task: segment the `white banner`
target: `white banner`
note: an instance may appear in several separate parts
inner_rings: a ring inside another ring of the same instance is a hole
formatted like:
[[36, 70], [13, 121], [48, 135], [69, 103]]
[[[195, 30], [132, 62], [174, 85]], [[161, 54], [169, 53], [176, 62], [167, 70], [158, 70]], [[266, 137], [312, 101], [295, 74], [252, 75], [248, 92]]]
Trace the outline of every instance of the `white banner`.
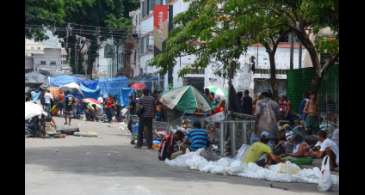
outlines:
[[220, 112], [218, 113], [217, 113], [206, 118], [205, 120], [208, 122], [220, 122], [224, 120], [225, 118], [224, 112]]

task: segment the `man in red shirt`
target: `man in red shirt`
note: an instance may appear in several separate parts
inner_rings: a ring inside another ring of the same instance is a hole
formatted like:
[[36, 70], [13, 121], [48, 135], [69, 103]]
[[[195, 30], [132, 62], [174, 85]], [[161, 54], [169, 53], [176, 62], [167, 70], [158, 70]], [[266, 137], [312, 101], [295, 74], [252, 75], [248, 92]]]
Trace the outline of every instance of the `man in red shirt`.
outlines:
[[114, 101], [112, 97], [110, 95], [108, 99], [107, 100], [105, 108], [106, 106], [106, 113], [108, 120], [108, 122], [111, 122], [112, 121], [113, 113]]

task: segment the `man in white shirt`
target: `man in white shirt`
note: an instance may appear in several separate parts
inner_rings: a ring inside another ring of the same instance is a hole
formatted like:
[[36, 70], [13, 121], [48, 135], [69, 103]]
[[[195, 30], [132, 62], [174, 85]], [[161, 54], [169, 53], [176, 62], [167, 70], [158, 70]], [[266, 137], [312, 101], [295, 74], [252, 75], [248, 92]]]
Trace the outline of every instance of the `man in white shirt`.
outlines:
[[45, 105], [45, 110], [48, 112], [50, 112], [51, 108], [51, 103], [53, 99], [53, 95], [51, 94], [49, 90], [48, 89], [44, 95]]
[[315, 145], [319, 147], [319, 151], [313, 151], [311, 152], [311, 156], [318, 158], [322, 158], [327, 155], [328, 155], [330, 159], [330, 164], [331, 170], [334, 170], [339, 164], [339, 151], [338, 146], [335, 142], [328, 138], [327, 137], [327, 132], [322, 130], [318, 132], [319, 140], [317, 144]]

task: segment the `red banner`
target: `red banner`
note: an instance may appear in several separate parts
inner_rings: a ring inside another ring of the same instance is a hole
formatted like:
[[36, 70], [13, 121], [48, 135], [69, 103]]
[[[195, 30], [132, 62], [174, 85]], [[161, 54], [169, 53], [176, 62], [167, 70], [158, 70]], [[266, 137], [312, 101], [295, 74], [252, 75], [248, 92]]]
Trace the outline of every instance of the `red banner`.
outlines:
[[167, 21], [168, 19], [168, 5], [155, 5], [154, 8], [153, 12], [154, 24], [154, 29], [160, 29], [161, 24]]
[[154, 24], [154, 41], [155, 49], [157, 49], [157, 51], [161, 51], [162, 49], [162, 45], [163, 41], [167, 38], [168, 34], [168, 28], [169, 6], [167, 5], [155, 5], [154, 8], [153, 12]]

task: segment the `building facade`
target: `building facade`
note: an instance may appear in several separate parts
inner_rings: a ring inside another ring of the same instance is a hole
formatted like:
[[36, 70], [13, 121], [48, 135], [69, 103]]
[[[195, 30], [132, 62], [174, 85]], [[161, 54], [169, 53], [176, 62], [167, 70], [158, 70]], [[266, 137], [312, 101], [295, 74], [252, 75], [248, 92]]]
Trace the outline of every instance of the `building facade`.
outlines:
[[[133, 23], [133, 29], [136, 36], [137, 46], [134, 50], [134, 55], [131, 55], [134, 72], [134, 76], [149, 73], [154, 73], [159, 72], [157, 68], [148, 65], [149, 61], [153, 58], [154, 54], [153, 50], [154, 42], [153, 30], [154, 30], [153, 6], [161, 3], [166, 5], [167, 1], [140, 0], [140, 8], [130, 13]], [[269, 57], [264, 47], [258, 44], [249, 47], [246, 53], [241, 56], [239, 60], [241, 65], [233, 80], [233, 84], [237, 91], [249, 90], [252, 93], [258, 93], [271, 88], [269, 80], [270, 76], [270, 71]], [[220, 77], [215, 74], [216, 70], [220, 66], [212, 61], [204, 70], [194, 72], [183, 77], [179, 77], [180, 70], [185, 67], [194, 62], [195, 56], [191, 55], [177, 58], [172, 73], [172, 87], [174, 88], [189, 84], [193, 85], [200, 90], [211, 85], [214, 85], [225, 88], [229, 85], [227, 79]], [[290, 66], [290, 45], [287, 41], [279, 44], [275, 57], [277, 73], [276, 76], [278, 80], [279, 94], [286, 94], [286, 73]], [[299, 63], [301, 68], [311, 67], [310, 59], [307, 52], [303, 47], [302, 52], [301, 64], [299, 61], [299, 44], [295, 43], [293, 50], [293, 69], [299, 68]], [[189, 3], [182, 0], [173, 0], [168, 2], [172, 7], [173, 17], [185, 11], [189, 8]], [[163, 75], [164, 84], [164, 88], [168, 90], [168, 75]], [[252, 71], [251, 62], [252, 55], [255, 59], [255, 71]]]
[[26, 71], [38, 71], [47, 72], [51, 75], [62, 74], [71, 74], [71, 69], [67, 62], [67, 53], [64, 48], [62, 48], [58, 38], [53, 36], [50, 32], [46, 32], [50, 38], [47, 40], [39, 42], [33, 40], [25, 39], [25, 67]]

